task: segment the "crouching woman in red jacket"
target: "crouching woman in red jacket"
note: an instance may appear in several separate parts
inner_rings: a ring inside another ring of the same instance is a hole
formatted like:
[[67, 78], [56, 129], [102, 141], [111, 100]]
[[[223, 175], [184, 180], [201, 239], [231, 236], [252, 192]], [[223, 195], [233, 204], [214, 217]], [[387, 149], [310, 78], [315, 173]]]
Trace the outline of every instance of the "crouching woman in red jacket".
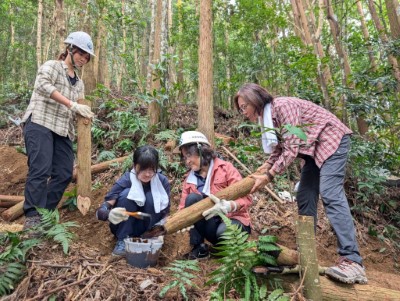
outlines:
[[[242, 179], [242, 177], [236, 168], [230, 163], [218, 158], [216, 153], [211, 147], [209, 142], [203, 133], [195, 131], [189, 131], [182, 133], [179, 145], [179, 149], [182, 161], [190, 169], [183, 184], [182, 194], [179, 209], [188, 207], [217, 192]], [[192, 251], [185, 255], [186, 259], [199, 259], [209, 257], [209, 247], [205, 243], [205, 239], [213, 245], [217, 243], [225, 230], [226, 226], [218, 214], [223, 213], [235, 224], [239, 225], [243, 231], [250, 233], [251, 229], [250, 217], [248, 211], [252, 201], [251, 196], [246, 196], [233, 201], [229, 200], [221, 200], [210, 209], [203, 212], [204, 218], [194, 224], [194, 228], [190, 229], [190, 243], [193, 247]]]

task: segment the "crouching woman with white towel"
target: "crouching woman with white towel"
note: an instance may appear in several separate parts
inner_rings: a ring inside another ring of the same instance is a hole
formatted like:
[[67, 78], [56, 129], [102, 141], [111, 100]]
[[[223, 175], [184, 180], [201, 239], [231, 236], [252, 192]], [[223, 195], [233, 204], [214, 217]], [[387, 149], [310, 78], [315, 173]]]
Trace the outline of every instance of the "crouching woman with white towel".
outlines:
[[[151, 146], [145, 145], [136, 149], [133, 155], [133, 169], [123, 174], [121, 178], [114, 184], [112, 188], [107, 194], [103, 203], [96, 212], [96, 217], [100, 220], [110, 220], [110, 229], [117, 239], [117, 242], [112, 254], [116, 256], [125, 256], [125, 250], [124, 239], [130, 237], [138, 237], [155, 225], [163, 225], [170, 210], [170, 185], [167, 178], [158, 172], [159, 158], [157, 150]], [[132, 212], [141, 212], [152, 216], [141, 219], [126, 215], [125, 211]]]
[[[182, 194], [179, 209], [182, 209], [190, 206], [242, 179], [242, 177], [237, 169], [230, 163], [218, 158], [215, 151], [211, 148], [210, 144], [205, 135], [197, 131], [189, 131], [182, 133], [179, 145], [179, 150], [173, 151], [180, 153], [182, 161], [190, 169], [183, 184]], [[215, 206], [203, 212], [204, 218], [194, 224], [194, 228], [190, 230], [190, 243], [193, 247], [191, 251], [183, 257], [187, 259], [200, 259], [209, 257], [209, 248], [205, 241], [206, 238], [213, 246], [219, 241], [221, 236], [226, 229], [226, 226], [220, 217], [219, 213], [225, 214], [231, 220], [233, 224], [237, 224], [244, 231], [251, 233], [250, 217], [248, 211], [253, 199], [249, 195], [235, 200], [216, 200], [213, 196], [212, 200], [216, 202]]]

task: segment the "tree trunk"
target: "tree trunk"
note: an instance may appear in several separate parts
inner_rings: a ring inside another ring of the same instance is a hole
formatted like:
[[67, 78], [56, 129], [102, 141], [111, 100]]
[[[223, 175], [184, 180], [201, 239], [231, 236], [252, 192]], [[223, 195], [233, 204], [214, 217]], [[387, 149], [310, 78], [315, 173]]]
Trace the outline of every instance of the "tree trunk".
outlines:
[[[388, 43], [388, 39], [385, 33], [385, 30], [382, 24], [376, 11], [374, 1], [372, 0], [368, 0], [368, 4], [371, 15], [380, 38], [383, 43], [386, 44]], [[394, 76], [397, 81], [397, 90], [400, 90], [400, 72], [397, 59], [391, 54], [388, 54], [388, 60], [390, 64], [392, 67]]]
[[213, 38], [212, 29], [212, 0], [200, 0], [200, 26], [199, 49], [198, 53], [199, 61], [199, 77], [198, 100], [198, 128], [208, 139], [212, 146], [214, 144], [214, 123], [213, 100], [213, 59], [212, 55], [213, 51], [212, 38]]
[[[159, 64], [161, 57], [161, 32], [162, 16], [163, 0], [155, 0], [156, 2], [155, 14], [154, 37], [154, 47], [153, 56], [150, 61], [153, 66]], [[161, 110], [160, 105], [156, 99], [150, 103], [148, 110], [149, 118], [149, 123], [150, 127], [156, 126], [160, 121], [160, 116]], [[160, 82], [160, 78], [156, 75], [154, 71], [151, 74], [151, 79], [149, 91], [152, 95], [154, 91], [158, 93], [161, 87]], [[149, 63], [149, 67], [151, 71], [151, 67]]]
[[[121, 19], [122, 25], [121, 23], [122, 31], [122, 50], [117, 52], [125, 56], [126, 52], [126, 37], [125, 16], [125, 0], [121, 0]], [[120, 61], [119, 67], [117, 68], [116, 75], [116, 87], [118, 91], [122, 91], [122, 79], [124, 75], [125, 71], [125, 64], [120, 60], [124, 60], [119, 55], [117, 60], [116, 58], [116, 61]]]
[[400, 38], [400, 22], [399, 18], [400, 8], [399, 2], [396, 0], [385, 0], [390, 27], [392, 39], [396, 40]]
[[42, 31], [42, 27], [43, 7], [43, 0], [38, 0], [38, 4], [37, 23], [37, 27], [36, 52], [37, 66], [38, 68], [41, 66], [42, 62], [42, 43], [41, 39]]
[[65, 15], [64, 12], [64, 0], [55, 0], [56, 12], [55, 17], [56, 35], [55, 42], [56, 40], [57, 50], [56, 55], [65, 51], [65, 46], [64, 41], [66, 37]]
[[365, 19], [361, 0], [357, 0], [359, 1], [356, 1], [357, 7], [358, 12], [360, 17], [361, 27], [364, 39], [364, 41], [368, 50], [368, 54], [371, 65], [372, 72], [376, 72], [377, 68], [377, 64], [373, 49], [370, 43], [369, 33], [367, 25]]
[[[105, 87], [110, 88], [110, 84], [109, 69], [107, 59], [108, 56], [107, 51], [107, 46], [108, 34], [104, 23], [104, 19], [100, 17], [99, 22], [99, 28], [97, 40], [96, 42], [95, 53], [97, 57], [94, 61], [94, 74], [98, 82], [104, 85]], [[105, 6], [102, 10], [102, 14], [103, 16], [107, 15], [107, 7]]]
[[298, 221], [298, 227], [297, 240], [299, 249], [301, 272], [302, 277], [304, 277], [304, 296], [309, 300], [313, 300], [315, 301], [322, 300], [321, 284], [319, 274], [319, 267], [317, 258], [315, 241], [314, 228], [314, 217], [310, 216], [299, 216]]

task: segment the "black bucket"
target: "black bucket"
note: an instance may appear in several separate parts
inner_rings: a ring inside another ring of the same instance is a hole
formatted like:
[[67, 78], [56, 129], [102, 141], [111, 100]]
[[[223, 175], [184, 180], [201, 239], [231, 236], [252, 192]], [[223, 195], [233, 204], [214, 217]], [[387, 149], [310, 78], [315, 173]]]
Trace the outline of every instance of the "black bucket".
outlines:
[[161, 248], [163, 244], [163, 237], [158, 237], [156, 238], [147, 239], [137, 238], [128, 238], [124, 240], [125, 244], [126, 255], [126, 259], [129, 264], [135, 267], [141, 268], [145, 268], [155, 266], [157, 263]]

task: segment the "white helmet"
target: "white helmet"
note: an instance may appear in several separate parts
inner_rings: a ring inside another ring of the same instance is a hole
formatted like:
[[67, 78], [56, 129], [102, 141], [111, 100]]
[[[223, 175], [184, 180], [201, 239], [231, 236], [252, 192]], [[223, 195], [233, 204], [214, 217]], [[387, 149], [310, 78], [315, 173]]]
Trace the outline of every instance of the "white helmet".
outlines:
[[205, 135], [200, 132], [196, 131], [187, 131], [182, 133], [180, 138], [179, 145], [179, 149], [184, 145], [194, 143], [202, 143], [206, 144], [210, 146], [211, 145]]
[[69, 35], [64, 42], [66, 44], [70, 44], [75, 46], [88, 53], [92, 56], [95, 56], [94, 51], [93, 43], [91, 38], [90, 35], [85, 32], [79, 31], [77, 32], [73, 32], [69, 34]]

